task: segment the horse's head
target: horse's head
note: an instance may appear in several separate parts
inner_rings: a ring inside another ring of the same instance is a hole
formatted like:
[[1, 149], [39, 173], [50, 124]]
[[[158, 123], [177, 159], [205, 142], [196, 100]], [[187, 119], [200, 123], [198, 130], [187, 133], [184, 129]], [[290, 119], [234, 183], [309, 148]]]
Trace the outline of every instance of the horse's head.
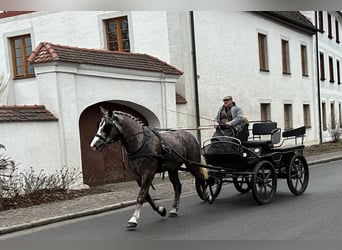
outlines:
[[118, 140], [120, 140], [122, 135], [120, 131], [120, 126], [118, 123], [118, 118], [113, 111], [107, 110], [101, 107], [101, 112], [102, 110], [103, 115], [99, 123], [98, 122], [98, 127], [97, 132], [92, 141], [90, 145], [94, 150], [98, 150], [100, 151], [106, 146]]

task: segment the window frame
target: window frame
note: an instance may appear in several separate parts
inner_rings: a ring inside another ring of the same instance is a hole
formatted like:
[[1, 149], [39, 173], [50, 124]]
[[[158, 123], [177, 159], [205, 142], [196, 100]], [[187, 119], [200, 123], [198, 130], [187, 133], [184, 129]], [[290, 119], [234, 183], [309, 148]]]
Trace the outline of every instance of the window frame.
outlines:
[[342, 128], [342, 105], [340, 101], [338, 108], [339, 114], [339, 127]]
[[336, 64], [337, 78], [337, 83], [340, 84], [341, 84], [341, 80], [340, 69], [340, 61], [338, 60], [336, 60]]
[[290, 66], [290, 58], [289, 45], [289, 41], [284, 39], [281, 39], [281, 43], [282, 59], [282, 66], [283, 74], [288, 75], [292, 74], [291, 73]]
[[271, 120], [271, 107], [270, 103], [260, 103], [260, 117], [261, 121], [267, 121]]
[[320, 79], [321, 81], [325, 81], [326, 80], [325, 76], [325, 72], [324, 57], [324, 53], [322, 52], [319, 53], [320, 69]]
[[292, 129], [293, 127], [293, 113], [292, 113], [293, 111], [292, 104], [288, 103], [285, 103], [284, 106], [284, 129], [285, 131], [289, 129]]
[[324, 24], [323, 11], [318, 11], [318, 28], [319, 32], [324, 33]]
[[328, 11], [327, 13], [328, 29], [328, 37], [329, 39], [333, 39], [332, 32], [332, 23], [331, 19], [332, 19], [331, 15]]
[[307, 50], [307, 46], [302, 44], [300, 45], [301, 53], [301, 58], [302, 72], [302, 76], [307, 77], [309, 76], [308, 69], [308, 61]]
[[[11, 52], [11, 57], [13, 72], [13, 79], [19, 79], [35, 77], [35, 73], [33, 65], [30, 65], [30, 64], [27, 60], [30, 55], [31, 55], [32, 51], [32, 44], [31, 35], [29, 34], [25, 34], [23, 35], [19, 35], [7, 38], [9, 39], [10, 48]], [[21, 55], [19, 57], [16, 51], [18, 49], [15, 47], [15, 43], [16, 39], [20, 41], [20, 49]], [[30, 45], [28, 47], [25, 41], [26, 38], [29, 38]], [[22, 66], [18, 65], [17, 61], [18, 57], [22, 62]], [[20, 74], [18, 68], [22, 67], [23, 72], [24, 73]], [[27, 48], [30, 48], [30, 54], [26, 53]], [[32, 72], [28, 71], [32, 66]]]
[[310, 104], [303, 104], [303, 118], [304, 126], [307, 128], [311, 128], [311, 117]]
[[334, 83], [335, 82], [334, 75], [334, 68], [333, 64], [334, 65], [333, 61], [333, 57], [331, 56], [329, 56], [329, 79], [330, 83]]
[[335, 101], [331, 101], [330, 104], [330, 117], [331, 129], [335, 129], [336, 127], [336, 122], [335, 107]]
[[335, 21], [335, 28], [336, 42], [337, 43], [339, 44], [340, 42], [339, 27], [339, 23], [337, 19]]
[[[106, 42], [107, 50], [111, 51], [124, 52], [131, 52], [131, 46], [129, 30], [129, 26], [128, 17], [126, 16], [118, 16], [120, 17], [116, 17], [103, 20], [105, 28], [104, 31], [105, 29]], [[127, 30], [123, 30], [121, 27], [121, 21], [126, 21], [127, 23]], [[110, 22], [114, 22], [115, 28], [115, 32], [114, 32], [109, 29], [109, 23], [112, 23]], [[116, 40], [112, 40], [110, 39], [110, 35], [111, 33], [115, 33]], [[111, 43], [117, 43], [117, 50], [112, 49]], [[122, 33], [124, 31], [128, 32], [127, 33], [128, 38], [123, 38]], [[128, 43], [128, 49], [124, 48], [123, 44], [126, 40]]]
[[327, 129], [327, 120], [326, 107], [326, 103], [324, 102], [321, 103], [322, 109], [322, 127], [325, 132]]
[[259, 59], [259, 70], [265, 72], [269, 72], [268, 52], [267, 35], [259, 32], [258, 35], [258, 41]]

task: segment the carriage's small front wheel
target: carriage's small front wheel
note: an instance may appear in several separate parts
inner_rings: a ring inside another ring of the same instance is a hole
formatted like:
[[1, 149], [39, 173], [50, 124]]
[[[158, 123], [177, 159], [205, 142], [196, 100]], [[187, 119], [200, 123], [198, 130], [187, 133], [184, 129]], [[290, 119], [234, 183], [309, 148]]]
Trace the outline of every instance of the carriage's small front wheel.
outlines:
[[271, 162], [267, 161], [268, 160], [265, 160], [258, 162], [254, 168], [254, 171], [252, 181], [252, 187], [253, 195], [256, 201], [260, 204], [267, 204], [273, 201], [276, 192], [277, 186], [277, 177], [276, 172]]
[[[196, 179], [195, 182], [196, 191], [201, 200], [206, 200], [204, 201], [208, 200], [208, 197], [211, 196], [209, 202], [210, 204], [213, 203], [214, 199], [218, 196], [222, 188], [222, 179], [220, 178], [209, 177], [209, 179], [204, 181]], [[211, 193], [212, 191], [212, 195]]]
[[252, 186], [250, 179], [248, 176], [236, 176], [238, 177], [233, 177], [233, 182], [234, 186], [238, 192], [243, 193], [247, 193], [251, 190]]
[[289, 188], [291, 192], [295, 195], [299, 195], [305, 192], [306, 189], [308, 185], [309, 179], [309, 170], [308, 165], [305, 159], [302, 155], [294, 155], [291, 160], [288, 167], [287, 182]]

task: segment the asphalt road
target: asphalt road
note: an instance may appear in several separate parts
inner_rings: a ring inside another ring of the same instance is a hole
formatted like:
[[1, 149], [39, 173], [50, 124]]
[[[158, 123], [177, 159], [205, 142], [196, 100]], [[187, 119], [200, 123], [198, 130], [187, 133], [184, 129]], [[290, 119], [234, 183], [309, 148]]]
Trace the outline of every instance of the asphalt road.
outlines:
[[[159, 217], [146, 203], [142, 210], [137, 230], [133, 232], [126, 231], [126, 224], [133, 211], [134, 207], [114, 211], [94, 216], [90, 216], [78, 219], [9, 234], [0, 237], [0, 239], [77, 240], [82, 239], [111, 240], [118, 239], [122, 240], [135, 239], [149, 240], [154, 239], [224, 239], [239, 240], [256, 239], [261, 240], [312, 239], [321, 240], [342, 239], [342, 218], [341, 214], [342, 200], [342, 161], [337, 161], [310, 167], [310, 179], [308, 189], [303, 195], [293, 196], [289, 191], [285, 180], [278, 180], [278, 187], [275, 199], [271, 204], [261, 206], [256, 204], [251, 193], [240, 195], [232, 185], [225, 185], [217, 200], [211, 205], [204, 203], [195, 195], [183, 196], [181, 200], [181, 206], [178, 218]], [[160, 201], [160, 204], [170, 209], [172, 200]]]

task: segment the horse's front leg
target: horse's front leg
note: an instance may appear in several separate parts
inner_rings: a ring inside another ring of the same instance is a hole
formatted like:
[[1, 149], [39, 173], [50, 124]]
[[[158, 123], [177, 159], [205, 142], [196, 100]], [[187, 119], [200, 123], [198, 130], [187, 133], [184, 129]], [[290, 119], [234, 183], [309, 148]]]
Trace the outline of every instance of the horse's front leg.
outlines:
[[145, 201], [148, 201], [152, 208], [156, 211], [162, 216], [166, 216], [166, 209], [163, 207], [154, 202], [149, 194], [149, 188], [151, 184], [153, 179], [153, 175], [149, 173], [149, 175], [140, 176], [137, 180], [138, 185], [140, 186], [140, 190], [137, 199], [137, 205], [135, 210], [128, 222], [127, 229], [130, 230], [135, 230], [137, 226], [137, 222], [140, 216], [140, 211], [142, 206]]
[[169, 212], [169, 217], [176, 217], [178, 214], [179, 205], [182, 186], [178, 175], [178, 171], [177, 169], [175, 170], [169, 171], [169, 178], [173, 185], [174, 191], [174, 202], [170, 211]]
[[127, 230], [135, 230], [137, 226], [137, 222], [140, 216], [140, 212], [142, 205], [142, 203], [137, 203], [136, 208], [133, 214], [129, 220], [127, 226]]

